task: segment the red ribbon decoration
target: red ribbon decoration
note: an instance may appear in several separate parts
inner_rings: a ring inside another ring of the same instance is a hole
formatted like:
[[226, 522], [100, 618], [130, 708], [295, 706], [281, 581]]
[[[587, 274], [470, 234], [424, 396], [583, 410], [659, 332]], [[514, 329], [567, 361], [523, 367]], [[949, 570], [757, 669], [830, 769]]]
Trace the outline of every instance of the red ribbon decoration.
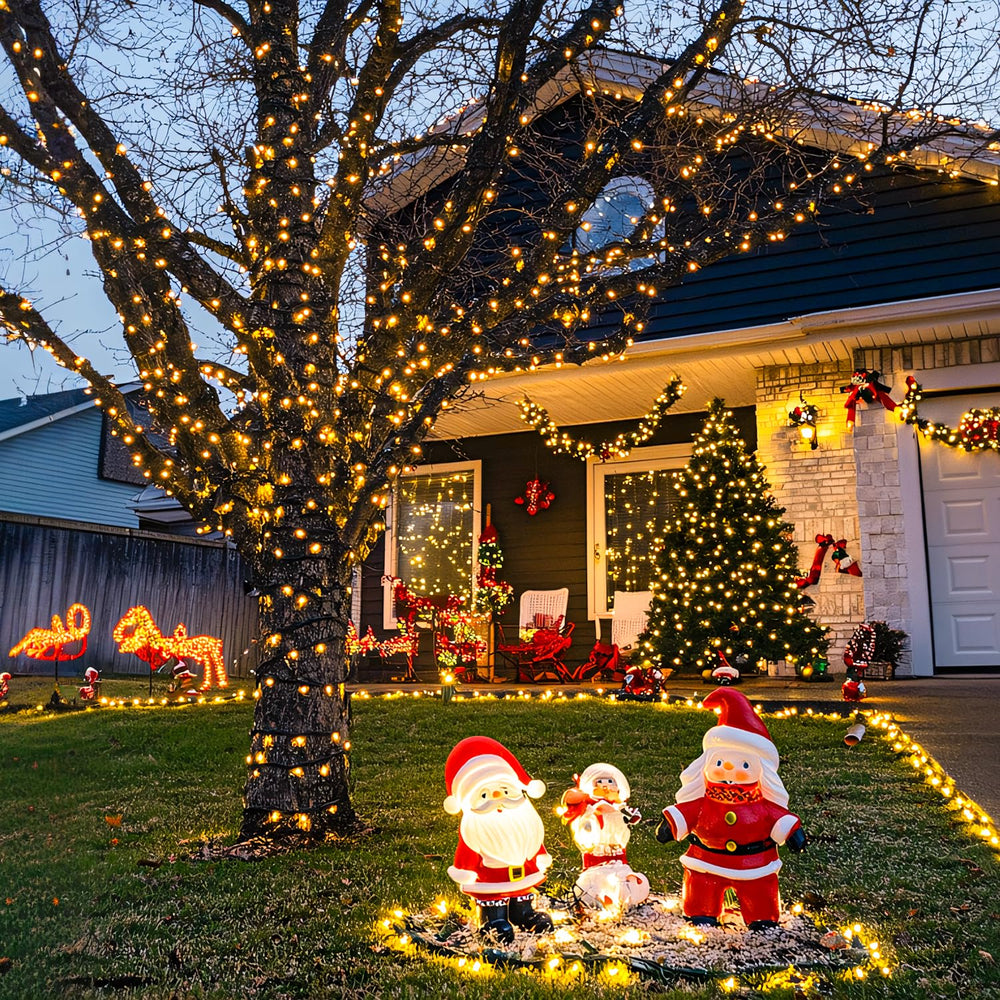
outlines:
[[852, 429], [856, 421], [856, 407], [859, 399], [871, 405], [877, 402], [890, 412], [894, 410], [897, 405], [889, 395], [890, 387], [880, 381], [881, 375], [877, 370], [858, 369], [853, 373], [849, 384], [841, 387], [840, 391], [849, 395], [844, 405], [848, 412], [847, 423], [848, 430]]

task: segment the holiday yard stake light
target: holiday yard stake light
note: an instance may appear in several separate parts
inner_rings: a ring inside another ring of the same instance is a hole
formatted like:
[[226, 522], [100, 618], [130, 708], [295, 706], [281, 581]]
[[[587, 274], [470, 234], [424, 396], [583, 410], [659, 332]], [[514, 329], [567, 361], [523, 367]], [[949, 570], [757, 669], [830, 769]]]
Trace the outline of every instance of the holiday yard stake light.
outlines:
[[[10, 650], [9, 656], [14, 657], [22, 653], [33, 659], [53, 662], [56, 682], [58, 682], [59, 666], [60, 661], [77, 659], [86, 652], [91, 623], [91, 613], [85, 605], [75, 602], [67, 609], [65, 625], [59, 615], [53, 615], [49, 628], [33, 628]], [[66, 653], [64, 646], [80, 643], [76, 652]]]
[[443, 808], [451, 815], [462, 814], [455, 860], [447, 872], [460, 889], [478, 902], [482, 930], [505, 943], [513, 942], [515, 926], [536, 934], [553, 930], [552, 918], [533, 909], [531, 890], [542, 882], [553, 860], [544, 847], [544, 826], [529, 797], [538, 799], [545, 791], [544, 782], [531, 778], [511, 752], [492, 738], [477, 736], [464, 739], [451, 751], [444, 768], [447, 793]]
[[703, 753], [681, 773], [681, 785], [675, 804], [667, 807], [656, 834], [661, 842], [690, 839], [692, 843], [680, 860], [684, 868], [683, 911], [694, 925], [717, 925], [727, 888], [735, 892], [744, 921], [752, 931], [776, 926], [779, 920], [778, 871], [782, 864], [776, 847], [785, 844], [793, 851], [803, 851], [806, 841], [798, 817], [787, 810], [788, 796], [777, 772], [779, 757], [766, 727], [743, 694], [728, 688], [718, 688], [702, 701], [705, 708], [719, 709], [719, 723], [708, 730], [703, 739]]
[[[843, 191], [861, 188], [929, 137], [955, 132], [969, 148], [988, 135], [931, 116], [853, 105], [851, 143], [828, 151], [800, 146], [806, 88], [825, 75], [842, 80], [857, 37], [872, 73], [894, 70], [908, 37], [916, 64], [927, 64], [922, 0], [892, 10], [893, 59], [870, 48], [871, 10], [854, 24], [854, 5], [839, 5], [813, 36], [808, 8], [800, 17], [806, 38], [843, 40], [816, 51], [769, 37], [775, 87], [733, 80], [718, 98], [716, 82], [743, 60], [742, 0], [723, 0], [696, 24], [679, 23], [667, 62], [630, 52], [627, 89], [590, 86], [620, 56], [603, 48], [649, 37], [616, 0], [581, 4], [404, 5], [378, 0], [346, 19], [339, 4], [322, 2], [308, 18], [292, 3], [254, 4], [249, 15], [221, 0], [199, 0], [195, 30], [178, 18], [136, 19], [114, 4], [45, 6], [20, 0], [0, 4], [8, 80], [0, 106], [0, 155], [10, 197], [84, 238], [149, 404], [149, 420], [130, 411], [117, 385], [57, 333], [40, 308], [15, 290], [0, 287], [0, 320], [9, 338], [42, 349], [87, 383], [146, 478], [162, 487], [200, 522], [233, 540], [259, 590], [263, 659], [250, 756], [266, 755], [268, 768], [248, 767], [242, 835], [312, 841], [361, 829], [350, 800], [346, 758], [330, 737], [346, 735], [346, 633], [353, 573], [377, 541], [394, 482], [421, 459], [423, 441], [451, 403], [496, 374], [623, 357], [667, 289], [719, 260], [777, 243]], [[612, 183], [649, 173], [652, 192], [621, 231], [599, 237], [592, 210]], [[429, 97], [473, 88], [482, 97], [431, 129], [412, 122]], [[568, 95], [581, 139], [570, 152], [552, 138], [550, 92]], [[165, 125], [153, 133], [98, 99], [108, 92], [137, 107], [155, 99]], [[303, 735], [317, 744], [304, 771], [295, 739]], [[193, 334], [210, 317], [211, 357]], [[538, 177], [540, 197], [522, 198], [525, 177]], [[899, 107], [910, 108], [911, 93], [892, 90]], [[933, 92], [945, 102], [951, 81], [940, 80]], [[138, 59], [144, 73], [118, 70]]]
[[188, 636], [184, 623], [177, 624], [172, 635], [163, 635], [157, 627], [149, 610], [143, 606], [134, 606], [123, 615], [113, 630], [113, 638], [122, 654], [132, 653], [149, 664], [151, 674], [174, 658], [179, 661], [190, 660], [203, 666], [203, 678], [200, 691], [211, 689], [213, 682], [222, 689], [227, 686], [228, 680], [223, 657], [223, 644], [221, 639], [205, 635]]

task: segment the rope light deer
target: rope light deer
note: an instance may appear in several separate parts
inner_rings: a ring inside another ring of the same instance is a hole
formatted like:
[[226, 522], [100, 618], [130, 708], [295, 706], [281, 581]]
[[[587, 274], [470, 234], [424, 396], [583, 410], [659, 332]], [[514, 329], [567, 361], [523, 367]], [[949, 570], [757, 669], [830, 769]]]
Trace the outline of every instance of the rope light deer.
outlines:
[[224, 664], [222, 639], [206, 635], [188, 636], [186, 626], [182, 623], [177, 625], [172, 635], [163, 635], [157, 627], [150, 611], [145, 606], [134, 606], [127, 611], [114, 628], [113, 638], [122, 653], [132, 653], [149, 664], [151, 671], [155, 671], [172, 659], [189, 660], [202, 665], [204, 673], [200, 690], [205, 691], [211, 688], [213, 681], [222, 689], [229, 684]]

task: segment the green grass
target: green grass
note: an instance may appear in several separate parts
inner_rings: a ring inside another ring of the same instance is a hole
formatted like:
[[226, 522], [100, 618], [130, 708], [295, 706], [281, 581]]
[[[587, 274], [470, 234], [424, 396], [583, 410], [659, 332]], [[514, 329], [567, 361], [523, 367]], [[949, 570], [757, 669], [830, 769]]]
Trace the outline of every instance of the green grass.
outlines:
[[[550, 787], [540, 806], [556, 863], [550, 886], [570, 885], [578, 855], [550, 810], [575, 771], [600, 758], [618, 764], [631, 779], [634, 803], [650, 818], [672, 800], [680, 767], [697, 754], [707, 715], [687, 709], [585, 702], [564, 704], [465, 702], [451, 704], [409, 699], [356, 701], [353, 737], [356, 808], [378, 831], [357, 842], [254, 862], [189, 860], [203, 837], [235, 838], [251, 707], [248, 702], [161, 710], [109, 710], [53, 715], [7, 714], [0, 722], [0, 954], [13, 960], [0, 980], [0, 997], [242, 998], [568, 997], [647, 996], [650, 984], [557, 983], [515, 970], [468, 978], [444, 962], [390, 950], [373, 929], [394, 903], [421, 909], [441, 896], [457, 899], [445, 872], [455, 845], [457, 821], [442, 811], [444, 758], [458, 739], [478, 732], [500, 738]], [[782, 875], [783, 898], [823, 897], [810, 908], [831, 923], [859, 920], [879, 936], [896, 968], [888, 981], [832, 982], [832, 995], [846, 997], [983, 997], [1000, 995], [1000, 883], [996, 860], [884, 742], [871, 737], [849, 752], [840, 742], [846, 724], [792, 718], [769, 721], [792, 802], [814, 840], [805, 854], [787, 856]], [[677, 891], [679, 845], [658, 846], [644, 826], [635, 832], [629, 858], [658, 891]], [[719, 984], [682, 985], [660, 996], [723, 996]], [[761, 981], [749, 981], [734, 995], [751, 996]]]

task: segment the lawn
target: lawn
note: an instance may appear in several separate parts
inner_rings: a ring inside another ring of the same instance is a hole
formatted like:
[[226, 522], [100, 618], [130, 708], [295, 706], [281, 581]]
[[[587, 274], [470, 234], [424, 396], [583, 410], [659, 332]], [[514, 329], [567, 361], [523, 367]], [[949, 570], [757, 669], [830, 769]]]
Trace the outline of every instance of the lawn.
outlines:
[[[251, 702], [0, 717], [0, 864], [0, 946], [0, 997], [287, 998], [714, 996], [758, 996], [766, 980], [742, 977], [733, 992], [716, 982], [661, 987], [634, 979], [624, 987], [599, 976], [571, 982], [512, 970], [466, 975], [447, 962], [395, 950], [375, 929], [392, 907], [426, 908], [443, 895], [457, 899], [445, 871], [454, 850], [457, 820], [443, 812], [443, 763], [453, 744], [466, 735], [484, 733], [506, 742], [549, 789], [539, 804], [556, 864], [548, 886], [562, 890], [572, 883], [578, 855], [551, 810], [574, 773], [599, 758], [619, 765], [631, 779], [634, 803], [650, 818], [673, 799], [679, 769], [698, 753], [707, 713], [684, 708], [585, 701], [567, 703], [464, 701], [445, 706], [432, 699], [355, 699], [355, 805], [376, 831], [356, 842], [255, 862], [193, 860], [204, 838], [233, 839], [238, 823]], [[878, 938], [893, 968], [891, 977], [839, 978], [821, 987], [837, 997], [976, 997], [1000, 995], [1000, 882], [993, 854], [887, 742], [871, 735], [850, 751], [841, 742], [847, 723], [794, 717], [767, 720], [783, 758], [782, 775], [812, 842], [803, 855], [787, 855], [781, 878], [785, 902], [800, 900], [832, 927], [857, 921]], [[649, 877], [655, 891], [676, 892], [680, 882], [679, 845], [659, 846], [646, 825], [634, 833], [629, 861]], [[767, 996], [792, 997], [792, 986], [769, 988]]]

